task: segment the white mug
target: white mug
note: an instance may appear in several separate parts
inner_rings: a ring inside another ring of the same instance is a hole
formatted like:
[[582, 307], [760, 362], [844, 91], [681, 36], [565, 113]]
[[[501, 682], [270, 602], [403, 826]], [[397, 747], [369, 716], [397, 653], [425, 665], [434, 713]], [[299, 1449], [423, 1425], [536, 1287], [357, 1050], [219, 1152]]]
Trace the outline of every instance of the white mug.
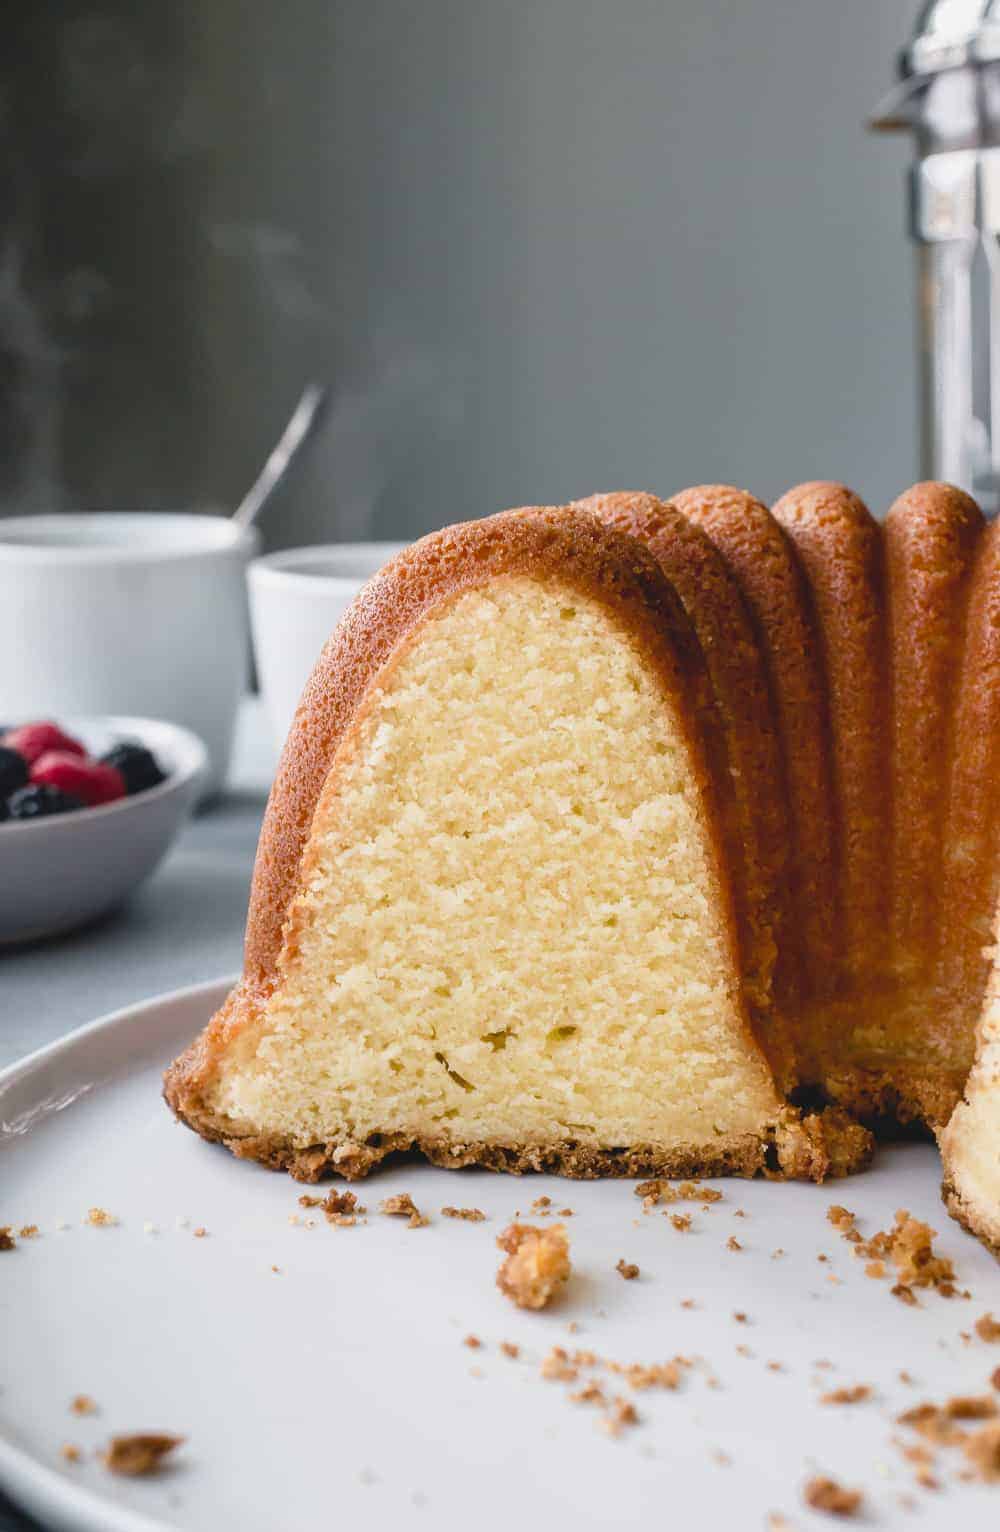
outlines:
[[0, 519], [0, 723], [83, 714], [129, 714], [166, 719], [200, 735], [208, 750], [210, 764], [202, 795], [217, 791], [225, 780], [239, 701], [247, 686], [249, 653], [246, 615], [245, 566], [259, 545], [257, 534], [221, 516], [186, 513], [61, 513]]
[[341, 616], [368, 579], [407, 545], [396, 542], [339, 544], [289, 550], [254, 560], [249, 567], [248, 580], [255, 656], [262, 695], [276, 744], [283, 744], [304, 687], [322, 649]]

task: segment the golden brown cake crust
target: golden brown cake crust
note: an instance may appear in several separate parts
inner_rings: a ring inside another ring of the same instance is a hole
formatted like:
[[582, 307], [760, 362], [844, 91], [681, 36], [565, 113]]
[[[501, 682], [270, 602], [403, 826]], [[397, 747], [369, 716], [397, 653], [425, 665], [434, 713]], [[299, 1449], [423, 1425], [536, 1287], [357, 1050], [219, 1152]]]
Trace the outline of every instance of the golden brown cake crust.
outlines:
[[[705, 659], [723, 732], [727, 766], [720, 781], [722, 820], [728, 866], [732, 871], [744, 976], [749, 1002], [761, 1016], [760, 1035], [778, 1082], [786, 1092], [797, 1083], [794, 1054], [781, 1020], [773, 1015], [775, 969], [780, 954], [789, 954], [791, 925], [785, 901], [788, 865], [783, 776], [770, 692], [761, 654], [740, 586], [706, 534], [675, 506], [643, 492], [617, 492], [593, 496], [577, 504], [648, 546], [679, 595], [694, 628]], [[779, 982], [783, 1014], [787, 1014], [796, 994], [786, 960]]]
[[846, 990], [878, 980], [883, 970], [885, 932], [889, 910], [888, 848], [890, 827], [888, 732], [885, 728], [889, 699], [882, 532], [861, 500], [842, 484], [811, 481], [788, 492], [774, 507], [773, 514], [792, 539], [805, 569], [816, 613], [829, 697], [838, 836], [838, 877], [843, 909], [843, 946], [837, 966], [839, 982]]
[[961, 491], [945, 484], [920, 483], [897, 499], [884, 523], [891, 639], [892, 697], [892, 753], [894, 816], [891, 929], [894, 972], [904, 978], [918, 973], [936, 953], [943, 845], [954, 731], [954, 709], [960, 673], [965, 615], [975, 554], [985, 520], [975, 502]]
[[[791, 847], [789, 889], [796, 920], [788, 935], [797, 942], [796, 974], [804, 998], [828, 992], [837, 948], [836, 839], [830, 759], [830, 730], [819, 644], [805, 576], [790, 539], [767, 508], [746, 491], [729, 485], [711, 484], [691, 487], [671, 497], [674, 504], [706, 533], [736, 577], [752, 617], [768, 673], [782, 757]], [[798, 1029], [799, 1052], [808, 1051], [802, 1029]]]
[[[276, 1159], [296, 1160], [298, 1152], [242, 1135], [234, 1124], [218, 1122], [203, 1097], [216, 1063], [230, 1041], [252, 1024], [278, 981], [283, 942], [296, 940], [288, 918], [314, 813], [337, 748], [353, 726], [381, 669], [428, 614], [459, 594], [502, 577], [524, 576], [559, 584], [598, 601], [634, 643], [667, 695], [675, 698], [712, 843], [714, 896], [723, 914], [733, 968], [737, 972], [737, 939], [725, 868], [714, 781], [698, 719], [711, 704], [704, 663], [684, 607], [652, 556], [640, 543], [579, 509], [547, 507], [510, 512], [433, 533], [388, 564], [362, 591], [329, 640], [306, 687], [278, 767], [259, 842], [248, 917], [243, 978], [204, 1031], [165, 1074], [165, 1097], [175, 1113], [206, 1137], [225, 1140], [236, 1151], [275, 1163]], [[419, 1146], [430, 1156], [444, 1152], [431, 1144]]]
[[942, 888], [942, 962], [958, 995], [981, 997], [988, 973], [984, 949], [991, 942], [998, 891], [998, 821], [1000, 817], [1000, 522], [992, 522], [979, 539], [968, 602], [952, 750], [947, 827], [945, 831]]

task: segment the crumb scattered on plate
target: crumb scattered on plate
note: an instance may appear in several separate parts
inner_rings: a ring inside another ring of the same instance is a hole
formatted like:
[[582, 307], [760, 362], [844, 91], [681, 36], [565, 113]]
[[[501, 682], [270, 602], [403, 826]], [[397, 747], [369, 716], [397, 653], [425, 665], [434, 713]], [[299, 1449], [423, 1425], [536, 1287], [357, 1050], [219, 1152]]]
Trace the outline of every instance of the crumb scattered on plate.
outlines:
[[563, 1347], [553, 1347], [547, 1355], [543, 1358], [540, 1369], [541, 1377], [548, 1381], [576, 1382], [579, 1375], [578, 1368]]
[[819, 1402], [825, 1405], [848, 1405], [866, 1401], [872, 1397], [872, 1389], [870, 1385], [863, 1384], [837, 1388], [822, 1395]]
[[642, 1199], [644, 1209], [648, 1212], [654, 1207], [661, 1205], [668, 1205], [682, 1200], [698, 1201], [705, 1205], [718, 1202], [723, 1199], [723, 1193], [717, 1189], [705, 1187], [696, 1181], [685, 1181], [676, 1186], [666, 1180], [655, 1179], [640, 1183], [634, 1189], [635, 1194]]
[[946, 1401], [945, 1412], [950, 1419], [965, 1420], [979, 1420], [995, 1418], [1000, 1412], [994, 1399], [988, 1395], [981, 1396], [956, 1396]]
[[136, 1433], [113, 1437], [103, 1455], [102, 1460], [109, 1472], [124, 1476], [142, 1476], [156, 1473], [164, 1459], [184, 1441], [183, 1437], [161, 1433]]
[[1000, 1483], [1000, 1420], [984, 1426], [969, 1437], [963, 1448], [964, 1454], [972, 1470], [985, 1483]]
[[429, 1221], [419, 1210], [414, 1203], [409, 1193], [404, 1192], [389, 1197], [380, 1204], [379, 1211], [388, 1216], [398, 1216], [407, 1218], [407, 1228], [412, 1229], [423, 1227], [427, 1225]]
[[812, 1508], [835, 1515], [847, 1517], [856, 1515], [861, 1507], [863, 1496], [860, 1490], [845, 1488], [831, 1478], [824, 1476], [815, 1476], [804, 1485], [803, 1496], [806, 1504]]
[[568, 1280], [571, 1268], [568, 1238], [562, 1224], [556, 1224], [542, 1229], [514, 1222], [497, 1239], [497, 1246], [507, 1253], [496, 1278], [498, 1288], [519, 1307], [537, 1310], [544, 1308], [562, 1288]]

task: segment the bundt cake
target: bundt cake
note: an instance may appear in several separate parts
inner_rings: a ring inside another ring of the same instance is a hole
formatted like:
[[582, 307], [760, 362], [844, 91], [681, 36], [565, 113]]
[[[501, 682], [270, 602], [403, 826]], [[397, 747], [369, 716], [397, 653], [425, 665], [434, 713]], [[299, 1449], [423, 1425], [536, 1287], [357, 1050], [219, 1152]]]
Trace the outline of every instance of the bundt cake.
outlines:
[[731, 486], [698, 486], [665, 502], [644, 494], [599, 495], [567, 507], [515, 511], [433, 534], [399, 557], [367, 586], [327, 645], [304, 695], [276, 777], [258, 851], [241, 984], [165, 1080], [170, 1106], [202, 1135], [303, 1178], [363, 1174], [392, 1150], [416, 1148], [440, 1164], [553, 1169], [570, 1174], [766, 1172], [821, 1177], [863, 1164], [871, 1140], [858, 1121], [890, 1116], [929, 1124], [942, 1139], [949, 1207], [977, 1232], [1000, 1243], [1000, 996], [984, 1007], [997, 888], [995, 832], [1000, 778], [1000, 534], [960, 490], [924, 483], [901, 497], [881, 526], [844, 486], [814, 482], [791, 491], [772, 510]]
[[421, 541], [371, 581], [329, 643], [303, 697], [274, 785], [257, 858], [242, 982], [191, 1050], [168, 1072], [167, 1100], [188, 1123], [236, 1151], [311, 1179], [330, 1169], [358, 1177], [393, 1150], [415, 1148], [441, 1164], [549, 1168], [572, 1174], [758, 1172], [822, 1176], [865, 1157], [865, 1131], [789, 1108], [768, 1064], [765, 1007], [746, 1008], [716, 786], [724, 775], [725, 744], [697, 640], [675, 591], [644, 546], [580, 510], [516, 512], [450, 529]]

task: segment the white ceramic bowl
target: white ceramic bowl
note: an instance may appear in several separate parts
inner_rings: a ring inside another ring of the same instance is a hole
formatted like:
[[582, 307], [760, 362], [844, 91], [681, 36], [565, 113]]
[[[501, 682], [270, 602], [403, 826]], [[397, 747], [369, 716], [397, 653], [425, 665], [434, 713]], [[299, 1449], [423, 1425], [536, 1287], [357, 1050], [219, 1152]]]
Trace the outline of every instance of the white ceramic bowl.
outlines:
[[125, 716], [95, 718], [60, 718], [57, 722], [98, 756], [120, 740], [135, 740], [149, 747], [168, 776], [157, 787], [99, 806], [33, 820], [0, 822], [0, 943], [24, 942], [69, 931], [115, 908], [156, 868], [192, 809], [208, 764], [204, 743], [186, 729], [161, 721]]
[[165, 718], [195, 732], [207, 745], [210, 766], [201, 786], [206, 794], [223, 786], [239, 702], [248, 682], [249, 647], [246, 616], [245, 565], [260, 545], [255, 530], [242, 530], [226, 517], [188, 513], [114, 513], [61, 514], [0, 519], [0, 719], [125, 714]]
[[402, 543], [375, 542], [331, 545], [289, 550], [254, 560], [248, 571], [251, 619], [257, 668], [263, 699], [276, 743], [282, 746], [306, 682], [323, 647], [340, 618], [367, 580], [407, 545]]

